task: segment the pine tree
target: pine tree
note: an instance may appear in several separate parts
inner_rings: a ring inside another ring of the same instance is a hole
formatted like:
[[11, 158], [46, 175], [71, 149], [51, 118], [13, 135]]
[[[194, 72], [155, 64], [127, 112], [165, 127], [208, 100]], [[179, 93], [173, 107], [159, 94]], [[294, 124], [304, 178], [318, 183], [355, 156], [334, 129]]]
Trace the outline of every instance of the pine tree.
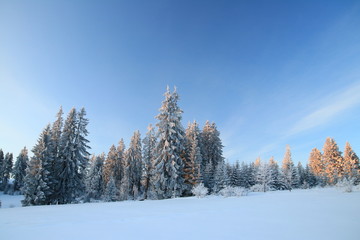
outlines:
[[185, 188], [184, 195], [191, 195], [192, 190], [195, 185], [201, 183], [201, 173], [200, 166], [202, 162], [201, 148], [200, 137], [200, 131], [195, 120], [194, 123], [190, 124], [186, 130], [186, 134], [185, 151], [186, 153], [184, 165], [184, 174]]
[[346, 142], [344, 153], [344, 158], [343, 156], [344, 162], [344, 177], [349, 179], [353, 179], [355, 183], [356, 183], [360, 182], [360, 169], [359, 158], [353, 150], [349, 142]]
[[337, 144], [334, 139], [328, 137], [325, 142], [323, 149], [323, 151], [322, 160], [325, 165], [325, 173], [329, 184], [336, 184], [337, 180], [342, 177], [344, 165], [342, 156]]
[[88, 121], [85, 117], [86, 113], [83, 108], [78, 115], [74, 107], [69, 113], [64, 125], [63, 132], [60, 141], [60, 160], [56, 170], [59, 174], [58, 193], [59, 193], [57, 202], [61, 204], [75, 202], [77, 198], [83, 195], [85, 191], [85, 179], [89, 153], [86, 151], [89, 149], [87, 137], [88, 133], [86, 128]]
[[229, 172], [229, 176], [230, 180], [229, 185], [232, 187], [240, 187], [240, 165], [239, 161], [235, 161], [237, 162], [232, 166], [231, 167]]
[[24, 147], [17, 158], [13, 171], [14, 179], [14, 190], [17, 191], [21, 191], [21, 190], [24, 185], [24, 181], [26, 174], [26, 170], [29, 159], [28, 156], [28, 150]]
[[273, 183], [274, 181], [272, 173], [272, 170], [267, 163], [261, 163], [258, 167], [256, 178], [256, 181], [258, 185], [261, 185], [261, 188], [263, 192], [269, 191], [271, 189], [270, 187]]
[[217, 193], [227, 186], [229, 185], [229, 179], [225, 163], [219, 163], [216, 168], [216, 170], [214, 176], [214, 187], [213, 189], [215, 193]]
[[115, 180], [114, 177], [110, 177], [110, 179], [107, 184], [106, 187], [104, 196], [104, 200], [108, 202], [112, 202], [117, 201], [117, 189], [115, 184]]
[[300, 188], [308, 188], [306, 179], [306, 175], [305, 170], [300, 161], [299, 163], [298, 161], [297, 170], [299, 178], [299, 183], [298, 183]]
[[53, 150], [52, 146], [50, 125], [48, 125], [41, 134], [39, 139], [37, 143], [32, 150], [33, 155], [26, 170], [26, 174], [25, 179], [23, 190], [24, 194], [24, 199], [21, 203], [25, 206], [34, 205], [44, 205], [52, 203], [53, 189], [49, 188], [50, 182], [50, 178], [51, 172], [49, 172], [50, 167], [53, 160]]
[[54, 203], [56, 203], [58, 198], [59, 198], [58, 193], [59, 195], [58, 189], [60, 180], [59, 175], [60, 177], [60, 171], [62, 170], [61, 161], [60, 148], [61, 150], [61, 139], [63, 124], [63, 111], [61, 106], [59, 110], [59, 111], [56, 116], [58, 116], [57, 117], [56, 121], [52, 124], [51, 133], [51, 137], [53, 148], [53, 157], [54, 162], [52, 166], [51, 173], [52, 171], [51, 177], [52, 179], [50, 188], [53, 189], [53, 195], [54, 193], [53, 199]]
[[278, 164], [277, 163], [274, 159], [274, 157], [271, 157], [269, 161], [268, 166], [270, 169], [271, 172], [271, 176], [272, 182], [268, 184], [270, 188], [276, 190], [281, 190], [285, 189], [285, 187], [281, 177], [281, 175]]
[[116, 151], [117, 149], [117, 159], [114, 166], [113, 176], [115, 181], [116, 188], [119, 189], [120, 187], [121, 181], [123, 177], [124, 173], [124, 171], [125, 145], [123, 140], [122, 138], [119, 142]]
[[75, 157], [77, 164], [77, 178], [79, 179], [78, 184], [78, 188], [79, 196], [83, 195], [85, 192], [85, 186], [86, 170], [88, 166], [89, 158], [90, 154], [87, 150], [91, 149], [89, 145], [89, 141], [87, 138], [88, 134], [87, 126], [89, 122], [89, 121], [86, 117], [86, 113], [85, 108], [82, 108], [78, 114], [77, 118], [77, 122], [75, 140]]
[[285, 185], [286, 189], [291, 191], [292, 189], [297, 187], [298, 185], [298, 174], [294, 164], [292, 160], [290, 148], [288, 145], [286, 148], [286, 150], [282, 164], [282, 173], [283, 181]]
[[203, 172], [203, 181], [204, 185], [209, 191], [209, 193], [212, 193], [214, 188], [215, 180], [214, 178], [215, 170], [214, 170], [212, 162], [208, 162]]
[[103, 175], [102, 175], [105, 156], [106, 155], [102, 154], [98, 156], [93, 156], [90, 164], [90, 168], [87, 175], [86, 182], [87, 195], [89, 199], [93, 198], [94, 199], [100, 199], [104, 192], [104, 184]]
[[309, 168], [312, 174], [318, 179], [317, 181], [322, 185], [326, 183], [325, 164], [324, 164], [321, 152], [316, 148], [313, 148], [310, 154], [308, 162], [309, 162]]
[[141, 139], [139, 131], [135, 131], [131, 139], [130, 145], [126, 153], [127, 162], [129, 163], [128, 171], [129, 185], [129, 194], [132, 198], [136, 199], [141, 195], [140, 191], [142, 171], [143, 168], [142, 163], [142, 152]]
[[223, 146], [220, 137], [220, 133], [217, 129], [215, 123], [210, 123], [208, 120], [205, 124], [205, 125], [201, 134], [202, 144], [202, 156], [203, 162], [201, 167], [202, 167], [203, 171], [210, 162], [211, 162], [213, 166], [213, 170], [215, 170], [218, 164], [220, 164], [224, 163], [224, 157], [222, 156], [223, 152], [222, 150]]
[[111, 177], [115, 176], [117, 178], [115, 175], [115, 170], [116, 170], [115, 166], [117, 165], [118, 157], [118, 153], [116, 147], [113, 145], [112, 145], [107, 155], [107, 158], [106, 158], [103, 170], [103, 175], [104, 183], [105, 187], [109, 181]]
[[156, 149], [157, 156], [155, 162], [155, 174], [152, 178], [154, 188], [153, 191], [156, 198], [161, 199], [181, 196], [184, 188], [183, 169], [184, 153], [185, 149], [184, 142], [185, 134], [182, 125], [181, 126], [182, 111], [177, 104], [179, 97], [176, 90], [171, 94], [169, 88], [168, 88], [165, 94], [165, 99], [160, 110], [160, 114], [156, 117], [159, 121], [157, 125], [158, 129], [157, 138], [158, 136], [158, 143]]
[[2, 168], [2, 188], [6, 194], [8, 190], [8, 183], [11, 176], [13, 163], [13, 154], [11, 153], [7, 153], [5, 156], [5, 157]]
[[157, 143], [155, 134], [153, 126], [150, 124], [148, 127], [148, 131], [145, 138], [143, 140], [143, 165], [141, 181], [141, 191], [143, 194], [143, 199], [147, 199], [148, 197], [148, 191], [150, 191], [151, 187], [151, 177], [153, 173], [155, 156], [155, 148]]

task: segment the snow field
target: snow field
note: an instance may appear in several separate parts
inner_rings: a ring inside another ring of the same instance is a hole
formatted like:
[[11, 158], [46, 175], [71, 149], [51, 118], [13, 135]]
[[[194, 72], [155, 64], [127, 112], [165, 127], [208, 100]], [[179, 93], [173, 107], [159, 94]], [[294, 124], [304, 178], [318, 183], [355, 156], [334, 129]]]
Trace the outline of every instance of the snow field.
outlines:
[[[53, 239], [196, 239], [323, 239], [337, 239], [356, 240], [360, 239], [359, 229], [360, 225], [360, 191], [345, 193], [333, 188], [320, 189], [284, 191], [261, 193], [251, 193], [245, 197], [235, 197], [227, 198], [210, 196], [206, 198], [200, 199], [194, 197], [163, 200], [131, 201], [107, 203], [95, 203], [71, 205], [45, 206], [0, 209], [0, 233], [1, 239]], [[3, 202], [4, 194], [0, 198]]]

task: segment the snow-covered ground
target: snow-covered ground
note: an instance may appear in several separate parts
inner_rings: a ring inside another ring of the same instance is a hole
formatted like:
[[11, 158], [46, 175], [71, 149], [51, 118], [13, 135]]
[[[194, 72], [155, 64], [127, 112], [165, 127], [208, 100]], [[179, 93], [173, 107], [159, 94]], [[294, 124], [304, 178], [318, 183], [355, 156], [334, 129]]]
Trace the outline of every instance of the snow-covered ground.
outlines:
[[[4, 208], [0, 209], [0, 239], [34, 239], [38, 240], [45, 239], [145, 239], [268, 239], [337, 239], [356, 240], [360, 239], [360, 191], [345, 193], [335, 189], [314, 189], [310, 190], [301, 190], [260, 193], [250, 193], [249, 196], [236, 198], [208, 197], [203, 199], [187, 198], [153, 201], [133, 201], [109, 203], [95, 203], [70, 205]], [[8, 196], [0, 195], [4, 207], [11, 203]], [[19, 197], [15, 196], [13, 200], [19, 202]]]

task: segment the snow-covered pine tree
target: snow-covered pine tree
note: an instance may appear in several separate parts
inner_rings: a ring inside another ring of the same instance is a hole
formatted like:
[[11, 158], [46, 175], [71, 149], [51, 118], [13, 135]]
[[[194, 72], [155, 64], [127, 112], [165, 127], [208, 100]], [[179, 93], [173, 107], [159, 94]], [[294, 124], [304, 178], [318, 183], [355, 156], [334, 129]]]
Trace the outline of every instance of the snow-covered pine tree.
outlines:
[[222, 151], [223, 146], [220, 137], [220, 133], [217, 129], [215, 123], [210, 123], [208, 120], [205, 124], [205, 125], [201, 134], [202, 144], [202, 155], [203, 163], [201, 167], [202, 167], [203, 171], [204, 171], [207, 165], [211, 162], [213, 166], [213, 167], [214, 172], [218, 164], [223, 163], [224, 163], [223, 150]]
[[240, 187], [249, 188], [254, 185], [255, 185], [255, 170], [254, 163], [249, 164], [251, 165], [244, 163], [246, 162], [242, 162], [241, 164], [239, 178], [239, 185]]
[[323, 151], [322, 160], [325, 166], [325, 172], [328, 182], [328, 183], [332, 185], [337, 183], [338, 179], [342, 177], [343, 171], [344, 166], [342, 157], [337, 144], [333, 138], [328, 137], [325, 142], [323, 149]]
[[51, 133], [51, 137], [53, 148], [53, 153], [54, 163], [51, 171], [52, 173], [50, 177], [52, 179], [50, 188], [54, 190], [54, 194], [53, 198], [55, 204], [56, 203], [59, 196], [58, 195], [58, 190], [60, 179], [59, 180], [60, 172], [56, 171], [59, 171], [62, 169], [61, 162], [60, 150], [61, 146], [60, 147], [61, 141], [61, 137], [63, 125], [63, 111], [61, 106], [56, 116], [57, 117], [56, 121], [52, 124]]
[[230, 179], [229, 185], [232, 187], [240, 187], [240, 165], [239, 161], [235, 161], [237, 162], [232, 166], [231, 165], [229, 177]]
[[290, 147], [291, 146], [287, 145], [285, 154], [283, 159], [282, 166], [282, 173], [283, 181], [286, 187], [286, 189], [291, 191], [292, 189], [297, 187], [298, 185], [298, 175], [297, 170], [292, 160]]
[[305, 168], [306, 183], [308, 184], [309, 188], [315, 187], [318, 183], [318, 180], [311, 170], [311, 167], [310, 169], [309, 164], [307, 164]]
[[359, 158], [353, 150], [349, 142], [346, 142], [343, 159], [344, 159], [344, 177], [350, 179], [352, 179], [354, 182], [356, 184], [360, 182], [360, 169]]
[[270, 188], [276, 190], [282, 190], [286, 187], [284, 187], [284, 183], [282, 181], [281, 175], [278, 164], [277, 163], [274, 159], [274, 157], [271, 157], [269, 161], [268, 166], [271, 170], [271, 177], [272, 181], [269, 185]]
[[256, 177], [256, 183], [261, 186], [261, 190], [264, 192], [271, 190], [271, 185], [272, 185], [274, 181], [272, 177], [272, 170], [267, 163], [260, 163], [260, 166], [259, 164], [257, 172]]
[[301, 188], [306, 188], [304, 189], [308, 188], [307, 182], [306, 179], [307, 176], [306, 175], [305, 170], [300, 161], [299, 163], [298, 161], [297, 170], [299, 178], [299, 181], [298, 186]]
[[316, 148], [313, 148], [310, 153], [309, 159], [308, 162], [309, 168], [312, 174], [317, 178], [317, 182], [319, 182], [319, 184], [323, 185], [326, 183], [325, 164], [323, 161], [322, 155], [320, 151]]
[[114, 166], [113, 176], [115, 181], [116, 188], [119, 189], [120, 187], [121, 181], [123, 177], [124, 173], [124, 167], [125, 149], [125, 145], [123, 139], [120, 139], [116, 151], [117, 149], [117, 159]]
[[216, 170], [214, 176], [214, 187], [213, 189], [215, 193], [217, 193], [227, 186], [229, 185], [229, 178], [226, 166], [227, 165], [223, 162], [221, 162], [217, 165]]
[[111, 177], [115, 176], [115, 167], [117, 163], [118, 159], [118, 154], [115, 145], [112, 145], [108, 153], [104, 164], [103, 171], [104, 186], [106, 186], [108, 182], [109, 182]]
[[150, 188], [151, 182], [150, 183], [151, 176], [153, 172], [155, 149], [157, 142], [154, 129], [152, 125], [151, 124], [148, 126], [148, 130], [144, 139], [143, 140], [143, 165], [141, 181], [141, 191], [143, 195], [142, 199], [147, 199], [148, 197], [148, 192]]
[[104, 162], [105, 158], [105, 154], [104, 153], [100, 155], [92, 157], [90, 163], [90, 168], [87, 175], [86, 180], [86, 182], [87, 198], [90, 199], [92, 198], [98, 200], [103, 196], [105, 185], [104, 187], [103, 174], [102, 176]]
[[106, 187], [104, 195], [104, 200], [108, 202], [113, 202], [118, 200], [117, 197], [117, 195], [118, 189], [116, 188], [115, 181], [114, 177], [110, 177], [110, 179], [107, 184]]
[[193, 123], [189, 123], [188, 127], [185, 134], [186, 135], [185, 150], [186, 154], [184, 164], [184, 178], [185, 184], [184, 195], [188, 196], [192, 194], [192, 190], [195, 185], [201, 183], [201, 173], [200, 166], [202, 162], [201, 148], [200, 137], [200, 130], [195, 120]]
[[83, 108], [78, 115], [74, 107], [70, 111], [65, 122], [60, 142], [60, 155], [61, 157], [59, 163], [56, 167], [55, 171], [59, 173], [58, 194], [57, 203], [62, 204], [75, 202], [77, 198], [83, 195], [85, 188], [85, 170], [87, 166], [88, 154], [87, 150], [89, 147], [87, 146], [88, 140], [86, 139], [87, 133], [86, 127], [89, 121], [85, 117], [85, 111]]
[[203, 171], [203, 181], [204, 185], [209, 191], [209, 193], [212, 193], [214, 188], [214, 183], [215, 185], [214, 178], [215, 170], [214, 170], [212, 162], [209, 162], [205, 164], [207, 165]]
[[13, 164], [13, 154], [11, 153], [7, 153], [5, 156], [2, 168], [2, 184], [1, 182], [2, 187], [1, 187], [5, 194], [6, 193], [7, 193], [9, 185], [9, 180], [11, 176]]
[[127, 162], [129, 163], [128, 171], [129, 185], [129, 194], [131, 198], [136, 199], [141, 196], [140, 189], [141, 184], [142, 168], [143, 170], [142, 161], [142, 150], [140, 132], [135, 130], [134, 134], [131, 139], [130, 145], [127, 151], [126, 150], [125, 158], [127, 158]]
[[25, 179], [23, 190], [24, 195], [24, 199], [22, 202], [23, 206], [36, 205], [45, 205], [53, 203], [52, 195], [54, 190], [49, 187], [51, 184], [49, 176], [52, 174], [49, 171], [53, 162], [53, 150], [51, 138], [50, 124], [43, 130], [37, 143], [32, 150], [33, 155], [26, 170], [26, 174]]
[[154, 198], [161, 199], [181, 196], [184, 188], [183, 169], [183, 156], [185, 149], [184, 142], [185, 134], [181, 122], [183, 112], [179, 107], [177, 102], [179, 98], [175, 88], [174, 93], [170, 93], [169, 86], [165, 94], [165, 99], [160, 109], [160, 113], [155, 117], [160, 121], [157, 123], [158, 131], [157, 135], [158, 141], [156, 151], [157, 154], [155, 162], [155, 173], [152, 177], [153, 187], [152, 191]]
[[86, 117], [86, 112], [85, 108], [81, 108], [79, 114], [78, 112], [77, 120], [75, 140], [75, 157], [77, 164], [77, 178], [79, 179], [78, 184], [78, 189], [79, 196], [83, 195], [85, 192], [85, 186], [86, 170], [88, 166], [89, 158], [90, 154], [87, 150], [91, 149], [89, 145], [89, 141], [87, 137], [89, 133], [87, 129], [87, 124], [88, 126], [89, 121]]
[[15, 165], [13, 169], [14, 183], [14, 191], [20, 191], [21, 194], [21, 190], [24, 185], [24, 181], [26, 174], [26, 170], [28, 163], [29, 160], [28, 155], [28, 150], [24, 147], [17, 158]]

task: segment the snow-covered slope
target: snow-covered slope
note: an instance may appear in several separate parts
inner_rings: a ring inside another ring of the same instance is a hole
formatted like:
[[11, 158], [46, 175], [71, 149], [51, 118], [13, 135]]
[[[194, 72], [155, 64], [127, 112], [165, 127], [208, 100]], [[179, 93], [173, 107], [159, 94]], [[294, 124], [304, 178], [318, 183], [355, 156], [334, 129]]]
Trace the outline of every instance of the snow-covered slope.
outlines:
[[210, 197], [204, 199], [190, 198], [137, 202], [133, 201], [109, 203], [94, 203], [88, 204], [10, 208], [0, 209], [0, 239], [52, 239], [168, 239], [294, 239], [339, 239], [356, 240], [360, 239], [359, 229], [360, 225], [360, 192], [344, 193], [335, 189], [315, 189], [311, 190], [302, 190], [259, 193], [253, 193], [246, 197], [234, 198]]

